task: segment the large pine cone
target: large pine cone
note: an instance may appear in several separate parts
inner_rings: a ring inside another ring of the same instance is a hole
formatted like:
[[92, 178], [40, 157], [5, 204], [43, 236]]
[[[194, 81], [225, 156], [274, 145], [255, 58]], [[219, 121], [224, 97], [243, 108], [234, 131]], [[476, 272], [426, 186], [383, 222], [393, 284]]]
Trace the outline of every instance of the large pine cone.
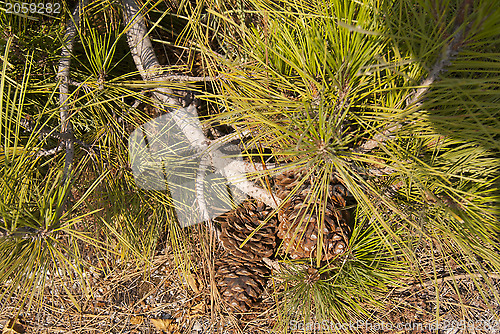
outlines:
[[270, 271], [264, 266], [255, 262], [248, 262], [241, 259], [226, 256], [216, 261], [215, 265], [217, 269], [215, 278], [222, 297], [228, 304], [231, 309], [235, 311], [246, 312], [262, 300], [262, 295], [264, 291], [266, 282], [266, 276], [270, 276]]
[[242, 248], [239, 247], [246, 239], [267, 217], [272, 212], [272, 208], [268, 207], [264, 203], [253, 200], [249, 200], [244, 202], [241, 206], [214, 219], [221, 223], [221, 230], [220, 239], [225, 249], [235, 256], [250, 261], [259, 261], [264, 257], [269, 257], [273, 255], [276, 245], [276, 238], [275, 236], [277, 224], [277, 218], [274, 216], [254, 234]]
[[[345, 199], [347, 191], [337, 178], [332, 176], [328, 185], [328, 196], [326, 196], [326, 206], [322, 201], [313, 202], [314, 195], [310, 198], [314, 183], [314, 177], [310, 176], [287, 201], [279, 212], [278, 238], [283, 239], [282, 250], [290, 255], [293, 259], [304, 258], [313, 258], [317, 256], [317, 248], [320, 236], [319, 230], [322, 226], [323, 236], [321, 257], [324, 262], [342, 254], [346, 251], [348, 242], [350, 213], [343, 208], [347, 205]], [[276, 192], [281, 199], [285, 199], [301, 181], [306, 173], [304, 170], [286, 172], [276, 178]], [[324, 218], [322, 223], [320, 214], [324, 209]]]

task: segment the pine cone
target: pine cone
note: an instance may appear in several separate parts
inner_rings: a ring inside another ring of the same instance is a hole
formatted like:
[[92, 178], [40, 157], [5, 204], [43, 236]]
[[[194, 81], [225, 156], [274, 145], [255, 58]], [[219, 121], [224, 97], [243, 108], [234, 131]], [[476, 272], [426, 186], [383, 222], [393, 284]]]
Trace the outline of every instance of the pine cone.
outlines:
[[269, 257], [273, 255], [276, 245], [276, 237], [275, 237], [277, 222], [277, 218], [273, 217], [254, 234], [242, 248], [239, 247], [246, 239], [266, 218], [273, 210], [261, 202], [254, 200], [248, 200], [234, 210], [226, 213], [214, 219], [221, 223], [221, 230], [220, 238], [225, 249], [235, 256], [250, 261], [259, 261], [264, 257]]
[[252, 262], [247, 262], [241, 259], [227, 256], [216, 261], [215, 265], [217, 269], [215, 276], [219, 290], [223, 299], [227, 302], [230, 308], [235, 311], [246, 312], [262, 300], [262, 295], [264, 291], [266, 282], [266, 276], [270, 276], [270, 271], [264, 266], [258, 263]]
[[[322, 260], [326, 261], [344, 253], [347, 248], [349, 229], [348, 223], [350, 218], [349, 212], [341, 209], [346, 206], [345, 198], [348, 192], [336, 177], [331, 177], [328, 187], [328, 195], [326, 201], [326, 207], [321, 201], [313, 202], [309, 195], [313, 190], [314, 177], [310, 176], [304, 182], [283, 206], [279, 213], [278, 238], [283, 239], [282, 250], [290, 255], [293, 259], [316, 257], [317, 253], [317, 246], [320, 237], [319, 228], [323, 228], [322, 255]], [[301, 181], [306, 173], [304, 170], [286, 172], [276, 178], [276, 194], [284, 200]], [[324, 211], [324, 219], [322, 224], [319, 212]]]

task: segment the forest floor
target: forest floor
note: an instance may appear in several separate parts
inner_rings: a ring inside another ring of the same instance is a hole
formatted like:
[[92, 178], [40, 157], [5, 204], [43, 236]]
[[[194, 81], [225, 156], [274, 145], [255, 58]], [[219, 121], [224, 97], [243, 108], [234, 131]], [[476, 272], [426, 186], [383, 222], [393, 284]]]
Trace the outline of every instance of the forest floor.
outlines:
[[[87, 293], [83, 294], [79, 284], [74, 281], [55, 279], [46, 285], [44, 297], [36, 311], [20, 313], [19, 322], [12, 321], [18, 312], [14, 298], [0, 306], [0, 327], [3, 333], [166, 333], [170, 334], [185, 333], [193, 334], [210, 333], [271, 333], [279, 316], [272, 297], [273, 282], [269, 279], [268, 290], [260, 307], [247, 314], [231, 314], [217, 311], [211, 304], [209, 279], [204, 276], [202, 268], [194, 268], [192, 277], [186, 278], [176, 265], [171, 250], [167, 247], [156, 255], [149, 268], [139, 268], [134, 264], [110, 266], [108, 273], [87, 271], [86, 275]], [[348, 323], [340, 323], [335, 321], [318, 323], [312, 322], [290, 321], [287, 333], [329, 333], [341, 332], [382, 333], [500, 333], [500, 306], [495, 300], [495, 296], [480, 291], [471, 278], [471, 274], [459, 273], [453, 277], [444, 275], [435, 284], [431, 277], [421, 277], [423, 282], [388, 292], [385, 299], [381, 301], [385, 307], [368, 313], [369, 317], [362, 320], [354, 319]], [[490, 277], [490, 288], [481, 290], [497, 294], [500, 290], [500, 277]], [[454, 285], [459, 288], [460, 294], [455, 293]]]

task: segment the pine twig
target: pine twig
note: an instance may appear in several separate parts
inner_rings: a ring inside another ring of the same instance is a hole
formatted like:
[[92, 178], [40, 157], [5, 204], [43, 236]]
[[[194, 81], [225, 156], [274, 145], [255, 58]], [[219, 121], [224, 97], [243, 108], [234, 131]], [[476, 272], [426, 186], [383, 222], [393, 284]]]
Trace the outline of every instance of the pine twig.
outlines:
[[39, 150], [35, 155], [36, 157], [37, 158], [45, 156], [48, 156], [56, 154], [61, 151], [63, 150], [64, 146], [62, 143], [61, 144], [54, 148], [46, 150], [44, 149]]
[[356, 153], [368, 153], [382, 144], [389, 139], [394, 138], [393, 134], [397, 131], [402, 127], [402, 123], [396, 123], [392, 124], [380, 133], [376, 134], [374, 137], [368, 140], [355, 150]]
[[462, 43], [464, 35], [462, 31], [457, 28], [454, 34], [455, 37], [453, 38], [446, 48], [442, 56], [433, 66], [431, 71], [426, 79], [420, 84], [418, 89], [407, 99], [407, 108], [417, 104], [417, 106], [421, 105], [420, 101], [423, 96], [428, 92], [434, 82], [438, 80], [440, 74], [446, 71], [446, 67], [451, 64], [451, 60], [455, 57], [458, 52], [458, 46]]
[[[51, 129], [45, 126], [37, 127], [25, 118], [20, 120], [20, 125], [25, 128], [25, 131], [30, 133], [34, 132], [39, 135], [43, 136], [40, 140], [44, 140], [48, 137], [57, 139], [61, 141], [61, 144], [57, 147], [52, 149], [46, 150], [40, 150], [36, 155], [37, 158], [42, 156], [46, 156], [58, 153], [64, 148], [65, 144], [65, 136], [59, 132], [54, 129]], [[97, 154], [91, 144], [89, 144], [78, 139], [73, 136], [73, 144], [76, 143], [77, 144], [88, 153], [91, 154], [100, 160], [101, 156]]]
[[207, 82], [220, 80], [221, 76], [215, 76], [217, 77], [209, 76], [198, 76], [178, 75], [169, 74], [167, 75], [163, 75], [160, 77], [164, 80], [170, 81], [185, 82]]
[[20, 125], [25, 128], [24, 129], [23, 131], [30, 133], [34, 133], [39, 136], [39, 139], [41, 136], [41, 140], [45, 140], [47, 137], [56, 138], [61, 140], [62, 138], [61, 133], [55, 130], [57, 129], [51, 129], [45, 126], [37, 127], [32, 124], [34, 123], [26, 118], [21, 118], [20, 121]]
[[88, 2], [88, 0], [79, 0], [79, 1], [72, 13], [71, 19], [67, 26], [63, 40], [63, 46], [57, 74], [60, 80], [59, 91], [59, 96], [61, 128], [61, 135], [63, 138], [66, 150], [63, 174], [61, 181], [64, 184], [67, 180], [68, 176], [71, 172], [74, 156], [74, 136], [71, 121], [70, 123], [68, 112], [70, 66], [72, 53], [78, 25], [84, 8]]
[[[455, 28], [453, 36], [454, 36], [443, 52], [441, 58], [433, 65], [429, 74], [413, 92], [406, 100], [406, 109], [417, 107], [421, 105], [421, 100], [439, 78], [440, 74], [444, 73], [454, 57], [459, 52], [460, 46], [463, 42], [465, 35], [460, 26]], [[394, 134], [403, 127], [403, 122], [389, 124], [382, 132], [377, 134], [372, 138], [368, 140], [355, 150], [356, 153], [367, 153], [381, 145], [386, 141], [394, 137]]]

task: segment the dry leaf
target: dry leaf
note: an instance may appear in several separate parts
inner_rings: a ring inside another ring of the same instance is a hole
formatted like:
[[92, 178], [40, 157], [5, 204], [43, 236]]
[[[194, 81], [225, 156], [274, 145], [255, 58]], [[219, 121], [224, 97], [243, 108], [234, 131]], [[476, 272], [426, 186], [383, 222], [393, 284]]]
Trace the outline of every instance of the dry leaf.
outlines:
[[169, 334], [173, 334], [178, 333], [177, 329], [178, 327], [176, 322], [174, 322], [174, 319], [150, 319], [155, 328], [160, 331], [163, 331]]
[[130, 321], [131, 324], [134, 325], [139, 325], [143, 323], [144, 321], [144, 317], [142, 316], [131, 316]]
[[10, 318], [6, 326], [4, 328], [2, 332], [2, 334], [21, 334], [25, 332], [25, 328], [24, 327], [21, 323], [16, 320], [18, 319]]
[[186, 280], [188, 284], [194, 292], [198, 294], [200, 291], [197, 282], [196, 277], [192, 274], [190, 273], [186, 275]]
[[202, 302], [196, 305], [191, 308], [190, 312], [192, 315], [203, 314], [205, 313], [205, 304], [206, 303]]

